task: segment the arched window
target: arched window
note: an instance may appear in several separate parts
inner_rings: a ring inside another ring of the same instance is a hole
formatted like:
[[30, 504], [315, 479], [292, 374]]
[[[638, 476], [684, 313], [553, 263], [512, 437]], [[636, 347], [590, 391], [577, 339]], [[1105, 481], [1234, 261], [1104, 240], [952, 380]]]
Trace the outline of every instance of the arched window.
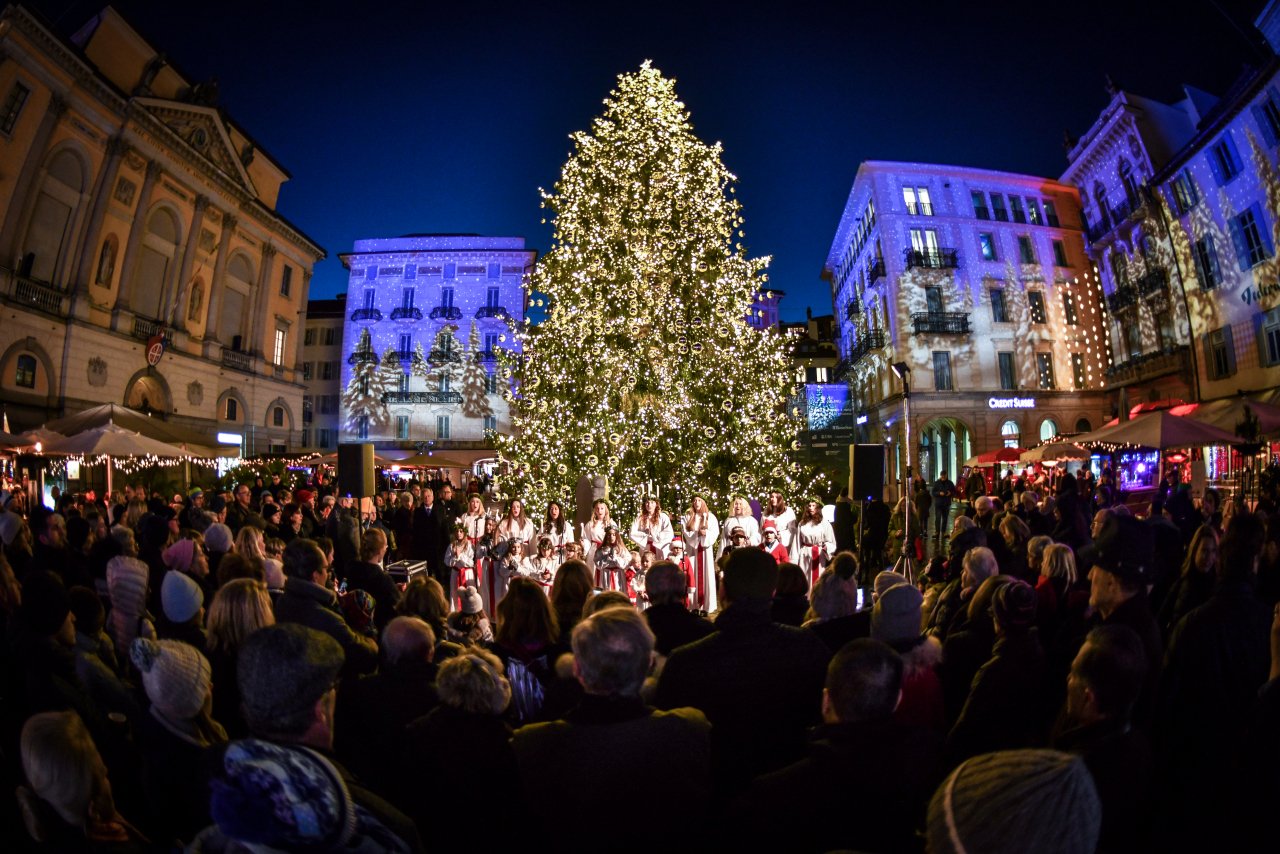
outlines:
[[223, 416], [225, 420], [234, 422], [239, 420], [239, 408], [237, 399], [229, 395], [225, 400]]
[[251, 349], [244, 340], [246, 307], [253, 280], [253, 271], [247, 258], [240, 253], [232, 257], [227, 267], [217, 332], [219, 340], [237, 350], [247, 350]]
[[1113, 277], [1116, 286], [1120, 287], [1128, 285], [1129, 281], [1129, 272], [1127, 260], [1123, 252], [1117, 250], [1112, 252], [1110, 259]]
[[37, 364], [35, 357], [29, 354], [21, 354], [16, 359], [15, 384], [20, 387], [34, 389], [35, 383]]
[[34, 279], [52, 283], [71, 246], [71, 235], [84, 186], [84, 172], [79, 157], [64, 148], [54, 155], [46, 166], [40, 188], [31, 214], [21, 252], [23, 272]]
[[1054, 419], [1046, 419], [1041, 423], [1040, 430], [1040, 441], [1045, 442], [1055, 438], [1058, 434], [1058, 428]]
[[159, 319], [176, 255], [179, 238], [179, 223], [167, 209], [159, 208], [152, 212], [147, 221], [130, 287], [128, 306], [135, 314], [152, 319]]
[[110, 287], [113, 279], [119, 242], [113, 233], [107, 237], [102, 246], [95, 276], [95, 284], [104, 287]]
[[1140, 200], [1137, 179], [1133, 168], [1128, 160], [1122, 158], [1119, 164], [1118, 170], [1121, 181], [1123, 185], [1127, 200], [1131, 206], [1136, 207]]
[[1013, 448], [1019, 447], [1020, 433], [1020, 428], [1016, 421], [1008, 420], [1002, 424], [1001, 431], [1004, 447]]
[[1074, 426], [1077, 433], [1086, 433], [1091, 431], [1091, 422], [1086, 418], [1079, 418]]
[[277, 406], [273, 410], [273, 426], [278, 427], [283, 427], [285, 420], [285, 413], [283, 407]]
[[1098, 212], [1098, 217], [1097, 222], [1105, 227], [1109, 226], [1111, 221], [1109, 206], [1109, 202], [1104, 185], [1100, 182], [1096, 182], [1093, 188], [1093, 196]]

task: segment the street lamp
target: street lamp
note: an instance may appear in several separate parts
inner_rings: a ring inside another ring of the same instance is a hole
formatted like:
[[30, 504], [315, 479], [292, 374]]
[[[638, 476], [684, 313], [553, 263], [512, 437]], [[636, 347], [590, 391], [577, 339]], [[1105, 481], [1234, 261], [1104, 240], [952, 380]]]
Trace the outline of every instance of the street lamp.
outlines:
[[915, 584], [915, 566], [911, 551], [912, 543], [910, 529], [911, 503], [910, 488], [911, 471], [910, 458], [911, 443], [909, 398], [910, 394], [910, 367], [904, 360], [891, 364], [891, 370], [902, 382], [902, 397], [904, 438], [901, 446], [905, 457], [902, 482], [901, 498], [906, 502], [904, 508], [904, 526], [902, 552], [894, 566], [894, 571], [901, 573], [911, 583]]

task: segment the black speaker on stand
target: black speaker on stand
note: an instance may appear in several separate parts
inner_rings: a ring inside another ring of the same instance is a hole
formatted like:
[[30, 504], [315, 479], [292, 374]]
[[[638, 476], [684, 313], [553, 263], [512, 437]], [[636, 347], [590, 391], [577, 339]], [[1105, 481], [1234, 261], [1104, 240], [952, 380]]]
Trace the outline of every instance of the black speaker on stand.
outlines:
[[885, 479], [885, 446], [881, 444], [859, 444], [850, 446], [850, 498], [855, 501], [863, 502], [882, 498]]
[[376, 492], [373, 447], [372, 443], [347, 443], [338, 445], [337, 485], [339, 494], [344, 496], [349, 495], [356, 498], [372, 497]]

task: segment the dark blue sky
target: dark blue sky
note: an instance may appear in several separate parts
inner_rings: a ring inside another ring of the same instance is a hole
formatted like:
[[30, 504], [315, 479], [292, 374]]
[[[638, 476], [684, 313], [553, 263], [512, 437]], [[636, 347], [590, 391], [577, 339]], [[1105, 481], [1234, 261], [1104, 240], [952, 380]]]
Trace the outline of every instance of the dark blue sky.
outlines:
[[[1173, 100], [1182, 81], [1221, 92], [1246, 61], [1258, 62], [1252, 22], [1265, 0], [1195, 0], [1179, 3], [1044, 2], [835, 4], [651, 3], [430, 3], [225, 2], [193, 4], [123, 1], [114, 5], [192, 78], [218, 77], [222, 104], [293, 176], [282, 192], [278, 209], [330, 252], [316, 270], [311, 294], [330, 297], [347, 287], [338, 255], [360, 238], [423, 232], [465, 232], [522, 236], [540, 252], [549, 248], [550, 228], [539, 224], [538, 186], [551, 187], [571, 147], [566, 135], [588, 126], [618, 74], [649, 58], [677, 83], [699, 137], [724, 142], [724, 162], [738, 175], [750, 252], [772, 255], [771, 284], [787, 292], [782, 314], [789, 319], [831, 311], [830, 295], [819, 274], [859, 161], [870, 159], [923, 160], [1058, 176], [1063, 169], [1062, 130], [1085, 131], [1105, 104], [1104, 72], [1130, 91]], [[44, 0], [30, 4], [70, 33], [102, 5], [79, 0]], [[1219, 9], [1236, 20], [1251, 41], [1235, 31]]]

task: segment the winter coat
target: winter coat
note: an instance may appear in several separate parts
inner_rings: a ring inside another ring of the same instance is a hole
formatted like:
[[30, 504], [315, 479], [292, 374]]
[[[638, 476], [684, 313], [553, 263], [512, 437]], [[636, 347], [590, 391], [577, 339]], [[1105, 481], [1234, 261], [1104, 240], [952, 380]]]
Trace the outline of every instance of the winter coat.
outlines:
[[349, 590], [364, 590], [374, 598], [375, 606], [373, 621], [379, 635], [386, 626], [396, 615], [396, 608], [401, 598], [401, 591], [395, 582], [379, 565], [361, 561], [355, 561], [348, 564], [346, 570], [346, 581]]
[[669, 656], [675, 649], [703, 638], [715, 631], [715, 626], [708, 620], [691, 612], [682, 603], [667, 603], [651, 606], [642, 613], [655, 637], [655, 649], [660, 655]]
[[852, 614], [824, 621], [811, 621], [804, 624], [803, 628], [818, 637], [833, 655], [851, 640], [869, 637], [871, 621], [872, 609], [867, 608]]
[[1048, 714], [1044, 707], [1045, 660], [1036, 632], [1032, 631], [998, 635], [990, 660], [980, 668], [971, 685], [968, 697], [948, 737], [948, 748], [954, 760], [961, 760], [986, 752], [1041, 746], [1048, 728]]
[[1104, 854], [1142, 850], [1148, 842], [1152, 789], [1153, 760], [1150, 744], [1144, 732], [1131, 726], [1126, 720], [1108, 719], [1064, 731], [1053, 740], [1054, 749], [1079, 755], [1084, 761], [1093, 778], [1102, 808], [1102, 826], [1097, 851]]
[[432, 711], [439, 703], [435, 685], [436, 665], [423, 659], [382, 665], [378, 673], [345, 683], [338, 694], [335, 722], [335, 752], [354, 774], [377, 791], [387, 791], [387, 786], [396, 779], [395, 758], [408, 724]]
[[297, 623], [330, 635], [342, 646], [345, 654], [343, 672], [346, 677], [374, 671], [378, 663], [378, 646], [372, 639], [354, 632], [337, 608], [336, 596], [333, 591], [309, 581], [291, 577], [286, 579], [284, 593], [273, 605], [277, 623]]
[[935, 637], [927, 636], [907, 650], [899, 650], [904, 666], [901, 701], [894, 713], [894, 719], [903, 725], [931, 730], [940, 734], [946, 731], [942, 684], [938, 672], [942, 656], [942, 643]]

